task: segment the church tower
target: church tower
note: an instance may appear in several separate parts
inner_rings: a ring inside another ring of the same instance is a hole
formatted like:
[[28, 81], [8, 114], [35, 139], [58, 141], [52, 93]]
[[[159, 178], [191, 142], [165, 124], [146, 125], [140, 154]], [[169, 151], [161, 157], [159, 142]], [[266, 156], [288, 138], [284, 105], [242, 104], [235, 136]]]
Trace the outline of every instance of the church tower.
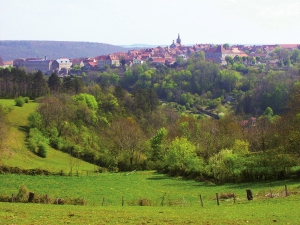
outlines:
[[179, 33], [178, 32], [178, 37], [176, 41], [177, 44], [181, 45], [181, 41]]

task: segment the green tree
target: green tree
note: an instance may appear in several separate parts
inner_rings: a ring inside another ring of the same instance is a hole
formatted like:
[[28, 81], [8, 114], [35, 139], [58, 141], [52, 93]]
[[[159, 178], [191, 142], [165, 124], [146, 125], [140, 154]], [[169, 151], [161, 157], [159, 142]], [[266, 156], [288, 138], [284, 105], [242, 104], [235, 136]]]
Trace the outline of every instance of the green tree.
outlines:
[[142, 144], [144, 139], [144, 135], [138, 123], [131, 117], [125, 118], [120, 118], [113, 121], [110, 126], [106, 131], [107, 138], [109, 139], [107, 147], [115, 158], [117, 164], [123, 164], [123, 170], [129, 170], [133, 169], [133, 166], [141, 163], [142, 155], [142, 148], [143, 150]]
[[56, 73], [52, 73], [48, 80], [48, 85], [50, 89], [50, 91], [55, 92], [59, 92], [62, 86], [62, 82], [61, 80]]
[[86, 104], [91, 110], [97, 110], [98, 108], [98, 104], [94, 96], [86, 93], [81, 93], [78, 95], [74, 96], [74, 100], [77, 102], [81, 102]]
[[32, 82], [32, 90], [31, 97], [34, 98], [46, 95], [48, 92], [49, 91], [47, 83], [43, 74], [40, 70], [33, 75]]
[[225, 59], [226, 63], [227, 61], [227, 66], [229, 66], [229, 64], [233, 65], [234, 61], [232, 57], [230, 56], [226, 56]]
[[165, 154], [165, 140], [168, 133], [167, 129], [163, 127], [157, 131], [157, 132], [150, 140], [152, 150], [151, 159], [151, 160], [156, 161], [162, 161]]
[[230, 70], [228, 70], [224, 69], [219, 72], [219, 77], [218, 75], [220, 88], [225, 90], [230, 93], [231, 91], [235, 89], [238, 82], [241, 77], [240, 73], [236, 71]]
[[166, 156], [166, 164], [168, 168], [172, 173], [176, 173], [179, 174], [183, 172], [191, 172], [195, 170], [199, 170], [196, 168], [202, 165], [202, 164], [196, 154], [196, 147], [191, 143], [184, 137], [180, 138], [176, 137], [171, 143], [168, 147], [168, 150]]
[[290, 57], [293, 62], [300, 62], [300, 49], [294, 49], [292, 53], [291, 57]]
[[225, 49], [229, 49], [230, 45], [228, 43], [224, 43], [226, 44], [223, 44], [223, 46]]

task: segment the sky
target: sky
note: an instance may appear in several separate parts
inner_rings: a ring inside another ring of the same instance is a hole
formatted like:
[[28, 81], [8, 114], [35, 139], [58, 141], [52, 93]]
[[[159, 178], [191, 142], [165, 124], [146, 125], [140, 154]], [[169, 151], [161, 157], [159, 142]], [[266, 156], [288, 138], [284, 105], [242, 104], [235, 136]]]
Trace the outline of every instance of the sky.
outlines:
[[187, 45], [204, 43], [219, 44], [225, 43], [234, 44], [293, 44], [300, 43], [300, 0], [91, 0], [87, 1], [81, 0], [0, 0], [1, 11], [0, 16], [0, 40], [39, 40], [96, 42], [117, 45], [145, 44], [154, 45], [169, 45], [180, 34], [182, 44]]

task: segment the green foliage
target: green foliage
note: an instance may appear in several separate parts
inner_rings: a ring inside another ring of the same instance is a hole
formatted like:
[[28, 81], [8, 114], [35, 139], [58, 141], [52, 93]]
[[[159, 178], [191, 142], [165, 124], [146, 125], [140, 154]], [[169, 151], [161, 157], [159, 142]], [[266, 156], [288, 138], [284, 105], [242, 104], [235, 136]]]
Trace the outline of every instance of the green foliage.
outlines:
[[48, 143], [49, 145], [49, 139], [43, 136], [43, 134], [36, 128], [31, 128], [29, 132], [28, 141], [28, 145], [30, 150], [40, 156], [44, 158], [47, 156], [47, 153], [49, 149]]
[[25, 104], [25, 98], [20, 96], [21, 97], [16, 98], [15, 101], [15, 105], [21, 107]]
[[75, 96], [74, 99], [77, 102], [85, 103], [89, 108], [89, 109], [93, 110], [97, 110], [98, 109], [98, 105], [96, 100], [94, 96], [89, 94], [84, 93], [80, 93], [80, 94]]
[[195, 146], [189, 142], [186, 138], [182, 137], [184, 138], [175, 138], [168, 147], [168, 150], [166, 156], [166, 164], [167, 168], [171, 171], [171, 173], [179, 174], [183, 172], [190, 172], [196, 170], [196, 172], [199, 172], [199, 167], [201, 167], [201, 163], [199, 159], [196, 155]]
[[206, 169], [207, 173], [213, 176], [215, 180], [216, 183], [232, 182], [236, 180], [238, 180], [238, 176], [242, 168], [240, 165], [240, 160], [241, 160], [238, 155], [233, 153], [232, 150], [226, 150], [228, 149], [224, 150], [223, 150], [210, 158], [209, 163]]
[[234, 154], [243, 155], [248, 154], [249, 152], [249, 143], [246, 141], [241, 140], [237, 139], [236, 139], [233, 147], [232, 148]]
[[43, 123], [43, 119], [40, 113], [36, 112], [31, 113], [28, 117], [28, 125], [32, 128], [36, 128], [40, 130], [43, 130], [44, 126]]
[[161, 162], [163, 159], [163, 157], [165, 153], [165, 140], [168, 133], [167, 129], [163, 127], [157, 131], [156, 135], [155, 135], [150, 139], [152, 151], [151, 160], [156, 161], [160, 160]]

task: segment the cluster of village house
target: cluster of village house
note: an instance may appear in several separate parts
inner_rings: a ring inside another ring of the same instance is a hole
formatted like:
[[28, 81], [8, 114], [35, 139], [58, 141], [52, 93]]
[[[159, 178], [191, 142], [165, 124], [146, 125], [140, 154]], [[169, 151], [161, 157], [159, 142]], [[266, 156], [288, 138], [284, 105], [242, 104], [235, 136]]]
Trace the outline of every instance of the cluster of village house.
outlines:
[[200, 44], [196, 44], [192, 46], [184, 46], [178, 33], [178, 37], [170, 46], [143, 49], [139, 50], [130, 50], [127, 52], [118, 52], [113, 54], [97, 56], [93, 58], [85, 58], [73, 59], [63, 58], [52, 60], [47, 59], [47, 57], [43, 58], [38, 58], [16, 59], [12, 62], [14, 67], [25, 67], [27, 71], [39, 70], [46, 74], [49, 74], [55, 72], [58, 74], [65, 75], [76, 65], [86, 71], [93, 70], [98, 70], [106, 67], [106, 65], [118, 67], [123, 63], [128, 65], [129, 67], [138, 64], [142, 64], [147, 61], [153, 65], [165, 65], [169, 66], [175, 63], [178, 57], [185, 59], [194, 53], [201, 51], [205, 52], [205, 57], [207, 61], [213, 61], [222, 65], [226, 64], [226, 56], [230, 56], [233, 58], [237, 56], [244, 57], [260, 57], [263, 61], [268, 55], [268, 54], [278, 46], [285, 49], [293, 49], [300, 46], [297, 44], [267, 45], [254, 46], [236, 45], [225, 48], [224, 45]]

